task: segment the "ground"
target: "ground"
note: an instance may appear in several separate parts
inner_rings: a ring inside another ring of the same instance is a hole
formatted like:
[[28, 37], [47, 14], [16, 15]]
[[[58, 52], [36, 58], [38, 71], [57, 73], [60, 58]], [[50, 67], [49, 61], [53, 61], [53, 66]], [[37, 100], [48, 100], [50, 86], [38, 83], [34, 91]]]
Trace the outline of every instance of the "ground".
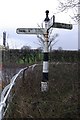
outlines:
[[25, 78], [24, 80], [20, 79], [19, 80], [16, 85], [15, 88], [15, 95], [10, 106], [6, 115], [5, 114], [5, 118], [79, 118], [79, 113], [78, 108], [79, 104], [78, 93], [79, 95], [78, 82], [78, 64], [76, 63], [69, 63], [61, 62], [63, 63], [57, 62], [54, 63], [50, 63], [49, 66], [49, 89], [47, 92], [43, 92], [42, 94], [40, 86], [42, 78], [42, 65], [40, 65], [40, 64], [35, 67], [33, 71], [32, 72], [30, 68], [29, 70], [25, 72]]

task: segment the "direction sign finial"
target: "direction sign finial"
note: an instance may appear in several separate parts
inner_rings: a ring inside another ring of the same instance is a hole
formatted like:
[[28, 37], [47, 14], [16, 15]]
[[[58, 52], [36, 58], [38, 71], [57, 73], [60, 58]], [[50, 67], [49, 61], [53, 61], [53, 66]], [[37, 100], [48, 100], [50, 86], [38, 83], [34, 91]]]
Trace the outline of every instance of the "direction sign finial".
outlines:
[[46, 13], [46, 17], [44, 21], [48, 22], [50, 20], [48, 16], [49, 12], [49, 10], [46, 10], [45, 13]]

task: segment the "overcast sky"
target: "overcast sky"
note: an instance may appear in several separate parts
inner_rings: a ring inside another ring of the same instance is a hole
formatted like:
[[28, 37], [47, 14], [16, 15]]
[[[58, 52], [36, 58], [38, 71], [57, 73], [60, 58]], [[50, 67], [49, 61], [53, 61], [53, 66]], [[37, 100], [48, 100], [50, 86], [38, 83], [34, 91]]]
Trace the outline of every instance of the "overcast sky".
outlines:
[[[49, 10], [49, 18], [51, 18], [53, 14], [55, 14], [55, 19], [56, 22], [71, 23], [73, 24], [74, 23], [69, 16], [69, 14], [67, 13], [60, 13], [56, 14], [58, 11], [58, 1], [56, 0], [0, 0], [0, 44], [2, 44], [2, 32], [5, 31], [6, 31], [7, 35], [7, 41], [10, 46], [10, 47], [15, 48], [19, 48], [23, 46], [24, 45], [29, 45], [34, 48], [37, 47], [37, 40], [38, 40], [36, 36], [28, 35], [20, 35], [16, 34], [16, 30], [17, 28], [21, 28], [38, 27], [37, 24], [39, 24], [39, 25], [44, 21], [45, 17], [45, 11], [48, 10]], [[63, 30], [57, 29], [53, 30], [53, 34], [55, 33], [59, 33], [59, 37], [57, 39], [59, 40], [55, 46], [53, 47], [55, 48], [62, 47], [64, 49], [77, 49], [78, 47], [78, 31], [77, 26], [74, 25], [73, 28], [73, 30]], [[70, 10], [69, 12], [71, 12]]]

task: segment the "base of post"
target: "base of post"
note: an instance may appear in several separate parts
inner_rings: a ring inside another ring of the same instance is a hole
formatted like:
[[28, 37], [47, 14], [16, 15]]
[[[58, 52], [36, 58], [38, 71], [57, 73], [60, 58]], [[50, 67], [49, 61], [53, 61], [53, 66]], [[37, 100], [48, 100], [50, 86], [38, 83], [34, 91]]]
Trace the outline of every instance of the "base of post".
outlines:
[[41, 82], [41, 92], [47, 92], [49, 87], [49, 83], [47, 82]]

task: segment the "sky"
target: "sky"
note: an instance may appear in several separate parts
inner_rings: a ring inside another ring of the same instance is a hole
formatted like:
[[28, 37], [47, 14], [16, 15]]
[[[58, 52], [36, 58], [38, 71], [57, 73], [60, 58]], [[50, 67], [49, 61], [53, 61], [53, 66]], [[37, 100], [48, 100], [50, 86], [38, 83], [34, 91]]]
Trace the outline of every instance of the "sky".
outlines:
[[[10, 48], [20, 48], [25, 45], [32, 46], [30, 47], [35, 48], [39, 47], [38, 44], [38, 37], [37, 39], [36, 35], [20, 35], [16, 33], [16, 29], [19, 28], [36, 28], [44, 21], [45, 17], [45, 11], [48, 10], [49, 10], [49, 17], [50, 19], [53, 15], [54, 13], [55, 17], [55, 21], [58, 22], [69, 23], [74, 24], [74, 23], [71, 19], [68, 13], [57, 13], [58, 11], [58, 0], [0, 0], [0, 44], [2, 44], [2, 37], [3, 31], [6, 31], [7, 35], [7, 43], [9, 44]], [[53, 29], [53, 34], [56, 33], [60, 34], [59, 35], [57, 38], [58, 42], [55, 44], [54, 48], [57, 49], [60, 47], [62, 47], [64, 49], [78, 49], [78, 29], [76, 25], [73, 25], [73, 29], [71, 30]], [[72, 11], [68, 11], [70, 12]], [[69, 13], [71, 14], [73, 13]]]

